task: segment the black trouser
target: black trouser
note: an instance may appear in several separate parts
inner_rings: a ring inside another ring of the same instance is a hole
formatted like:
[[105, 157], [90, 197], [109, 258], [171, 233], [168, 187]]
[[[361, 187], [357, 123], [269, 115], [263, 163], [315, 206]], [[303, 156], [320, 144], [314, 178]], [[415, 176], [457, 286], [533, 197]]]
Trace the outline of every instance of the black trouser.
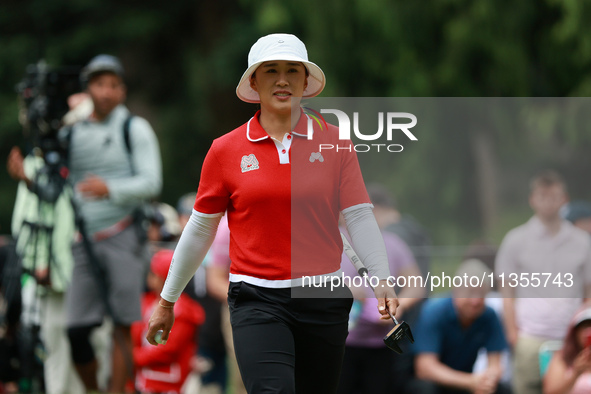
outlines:
[[385, 347], [372, 348], [347, 346], [346, 348], [338, 394], [389, 394], [397, 391], [402, 385], [399, 381], [392, 379], [393, 364], [395, 363], [395, 353]]
[[317, 289], [319, 297], [333, 295], [329, 298], [292, 298], [291, 289], [270, 289], [239, 282], [230, 284], [228, 296], [235, 350], [239, 367], [246, 389], [250, 394], [273, 393], [325, 394], [336, 393], [338, 385], [346, 338], [348, 333], [347, 324], [352, 301], [351, 292], [346, 287], [332, 293], [324, 289]]

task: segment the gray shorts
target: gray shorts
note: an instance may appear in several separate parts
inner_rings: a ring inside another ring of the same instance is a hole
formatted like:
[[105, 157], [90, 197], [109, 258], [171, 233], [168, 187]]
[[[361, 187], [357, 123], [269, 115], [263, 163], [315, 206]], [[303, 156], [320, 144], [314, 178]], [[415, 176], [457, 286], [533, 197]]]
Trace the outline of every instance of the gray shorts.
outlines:
[[[116, 324], [129, 325], [135, 321], [141, 320], [141, 299], [149, 266], [149, 254], [147, 244], [141, 245], [138, 239], [135, 226], [131, 225], [119, 233], [109, 238], [92, 243], [103, 272], [106, 283], [106, 293], [113, 315], [113, 319]], [[104, 304], [104, 296], [98, 283], [96, 272], [90, 262], [82, 242], [77, 242], [72, 247], [74, 266], [72, 281], [66, 295], [67, 317], [67, 327], [74, 327], [100, 324], [107, 313]]]

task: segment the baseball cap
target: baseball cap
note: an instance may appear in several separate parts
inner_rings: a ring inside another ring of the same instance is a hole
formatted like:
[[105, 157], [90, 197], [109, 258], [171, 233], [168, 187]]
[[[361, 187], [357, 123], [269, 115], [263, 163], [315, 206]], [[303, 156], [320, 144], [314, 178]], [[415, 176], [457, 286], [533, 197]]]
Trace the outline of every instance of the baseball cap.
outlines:
[[154, 254], [151, 260], [150, 268], [153, 273], [157, 276], [163, 279], [166, 279], [170, 266], [174, 252], [173, 250], [166, 249], [162, 249]]
[[122, 78], [124, 74], [124, 70], [122, 65], [118, 58], [114, 56], [105, 54], [101, 54], [94, 57], [87, 65], [82, 71], [81, 75], [81, 79], [87, 83], [92, 76], [93, 75], [102, 72], [111, 72], [117, 75]]
[[581, 219], [591, 217], [591, 204], [585, 201], [575, 201], [569, 203], [563, 208], [562, 213], [563, 218], [573, 223]]
[[237, 96], [243, 101], [251, 103], [260, 103], [259, 93], [252, 89], [250, 85], [250, 77], [255, 70], [263, 63], [269, 61], [291, 61], [303, 63], [309, 72], [307, 88], [303, 91], [303, 97], [313, 97], [319, 94], [323, 89], [326, 82], [324, 73], [316, 64], [309, 61], [307, 51], [304, 43], [294, 35], [290, 34], [272, 34], [259, 38], [251, 48], [248, 57], [248, 68], [244, 73], [236, 89]]
[[178, 200], [177, 207], [177, 211], [179, 215], [191, 216], [195, 202], [196, 196], [196, 192], [191, 192], [184, 195]]

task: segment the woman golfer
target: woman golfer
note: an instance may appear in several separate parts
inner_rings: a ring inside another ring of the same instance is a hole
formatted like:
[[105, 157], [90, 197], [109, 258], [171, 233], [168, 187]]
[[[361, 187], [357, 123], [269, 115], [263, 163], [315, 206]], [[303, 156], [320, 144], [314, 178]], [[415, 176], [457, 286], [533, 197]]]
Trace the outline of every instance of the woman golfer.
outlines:
[[[325, 86], [325, 75], [317, 65], [309, 61], [305, 46], [297, 37], [287, 34], [273, 34], [261, 38], [252, 46], [248, 58], [249, 66], [238, 84], [237, 95], [243, 101], [260, 104], [260, 110], [245, 124], [214, 141], [205, 159], [193, 212], [176, 248], [158, 308], [153, 312], [147, 339], [154, 346], [157, 330], [163, 330], [162, 341], [166, 341], [174, 322], [174, 303], [203, 259], [213, 240], [221, 217], [227, 212], [231, 235], [230, 244], [231, 271], [228, 298], [236, 354], [242, 378], [249, 393], [336, 393], [347, 332], [348, 316], [352, 302], [351, 292], [342, 284], [340, 267], [342, 244], [338, 227], [339, 212], [343, 214], [356, 251], [374, 278], [381, 281], [376, 290], [381, 316], [388, 320], [388, 309], [394, 316], [398, 303], [395, 292], [387, 283], [389, 272], [384, 244], [371, 209], [355, 153], [349, 140], [339, 141], [337, 127], [316, 121], [300, 107], [299, 99], [317, 96]], [[321, 146], [338, 146], [343, 149], [322, 150]]]

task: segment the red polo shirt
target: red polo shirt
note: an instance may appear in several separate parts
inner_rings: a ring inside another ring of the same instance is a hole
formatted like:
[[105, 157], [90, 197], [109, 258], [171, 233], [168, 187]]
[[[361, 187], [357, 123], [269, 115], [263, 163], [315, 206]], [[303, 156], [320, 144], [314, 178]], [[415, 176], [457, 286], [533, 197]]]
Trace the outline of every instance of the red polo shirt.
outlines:
[[[313, 139], [307, 140], [308, 117], [303, 112], [293, 132], [285, 135], [282, 142], [273, 140], [260, 125], [258, 112], [247, 123], [214, 141], [205, 159], [194, 209], [203, 214], [218, 214], [227, 211], [230, 235], [231, 280], [247, 282], [266, 287], [290, 287], [289, 279], [337, 272], [340, 267], [342, 244], [338, 227], [339, 212], [358, 205], [370, 203], [361, 174], [357, 158], [350, 140], [338, 141], [338, 128], [332, 125], [320, 127], [315, 121]], [[320, 144], [333, 145], [333, 149], [319, 149]]]

